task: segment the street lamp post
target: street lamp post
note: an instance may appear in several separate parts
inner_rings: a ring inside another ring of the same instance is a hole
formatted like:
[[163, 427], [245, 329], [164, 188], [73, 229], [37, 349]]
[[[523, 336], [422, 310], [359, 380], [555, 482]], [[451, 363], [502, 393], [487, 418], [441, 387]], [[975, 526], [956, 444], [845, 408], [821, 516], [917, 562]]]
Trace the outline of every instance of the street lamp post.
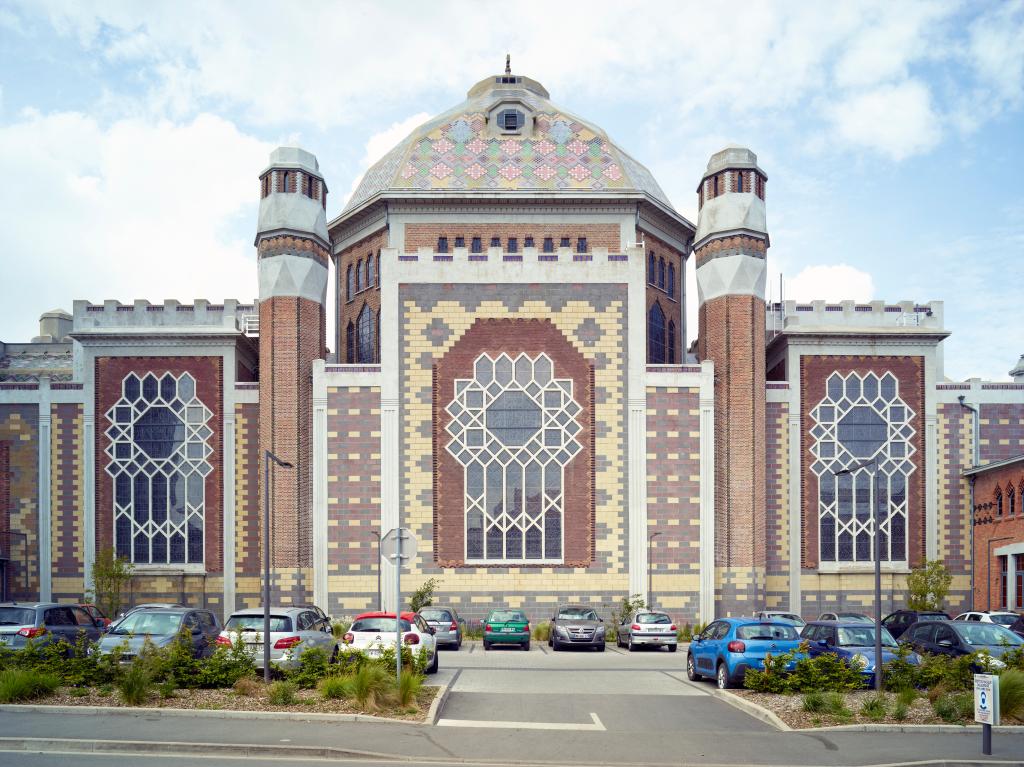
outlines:
[[882, 631], [880, 544], [880, 516], [876, 490], [878, 467], [878, 455], [857, 465], [833, 472], [834, 476], [851, 475], [851, 482], [853, 472], [872, 465], [870, 502], [873, 510], [872, 519], [873, 537], [875, 604], [875, 662], [874, 685], [876, 691], [880, 693], [882, 689], [882, 673], [883, 663], [881, 629]]
[[[991, 612], [991, 570], [992, 544], [1002, 541], [1014, 540], [1013, 536], [1004, 536], [987, 540], [986, 580], [987, 610]], [[1010, 577], [1009, 572], [1006, 577]]]
[[378, 613], [382, 611], [381, 577], [381, 550], [380, 546], [381, 542], [381, 532], [374, 530], [370, 531], [375, 537], [377, 541], [377, 564], [376, 568], [377, 574], [377, 607]]
[[661, 532], [653, 532], [648, 537], [648, 547], [647, 552], [648, 568], [648, 584], [647, 605], [648, 609], [653, 609], [653, 588], [652, 565], [652, 545], [653, 539], [661, 534]]
[[270, 519], [270, 491], [271, 461], [281, 468], [293, 468], [292, 464], [281, 459], [269, 450], [265, 450], [264, 512], [263, 517], [263, 600], [263, 652], [264, 680], [268, 685], [270, 681], [270, 539], [269, 533]]

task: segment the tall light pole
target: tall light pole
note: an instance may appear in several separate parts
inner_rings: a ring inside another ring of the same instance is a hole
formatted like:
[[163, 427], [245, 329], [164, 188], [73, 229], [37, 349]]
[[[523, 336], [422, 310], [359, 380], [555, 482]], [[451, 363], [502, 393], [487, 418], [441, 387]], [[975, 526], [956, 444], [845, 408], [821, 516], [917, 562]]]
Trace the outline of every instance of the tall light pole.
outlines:
[[268, 685], [270, 681], [270, 533], [270, 493], [271, 461], [281, 468], [293, 468], [292, 464], [281, 459], [269, 450], [265, 450], [264, 512], [263, 517], [263, 616], [264, 620], [263, 635], [263, 651], [264, 680]]
[[832, 472], [833, 476], [851, 475], [851, 483], [853, 472], [872, 465], [870, 502], [872, 506], [874, 569], [875, 601], [875, 662], [874, 685], [877, 692], [882, 692], [882, 672], [883, 662], [881, 632], [882, 628], [880, 546], [880, 515], [877, 501], [876, 484], [878, 469], [878, 454], [871, 459], [847, 468]]
[[377, 564], [376, 568], [377, 574], [377, 611], [382, 612], [381, 572], [381, 559], [382, 559], [380, 546], [381, 540], [381, 533], [375, 530], [371, 530], [377, 541]]
[[652, 556], [651, 557], [653, 539], [661, 534], [661, 532], [653, 532], [648, 537], [648, 547], [647, 552], [648, 568], [648, 584], [647, 605], [648, 609], [653, 609], [653, 601]]

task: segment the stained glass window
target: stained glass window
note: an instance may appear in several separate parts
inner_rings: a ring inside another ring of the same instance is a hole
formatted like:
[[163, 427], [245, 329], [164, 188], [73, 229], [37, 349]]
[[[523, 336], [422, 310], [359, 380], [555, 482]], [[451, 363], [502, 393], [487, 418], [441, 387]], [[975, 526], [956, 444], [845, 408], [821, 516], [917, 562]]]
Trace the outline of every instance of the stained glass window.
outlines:
[[375, 344], [374, 335], [375, 323], [374, 312], [365, 304], [357, 319], [358, 362], [363, 363], [375, 362]]
[[110, 425], [105, 434], [111, 441], [106, 451], [111, 460], [105, 470], [113, 479], [114, 544], [117, 554], [139, 564], [201, 564], [204, 560], [205, 477], [213, 470], [208, 460], [214, 449], [208, 444], [213, 432], [208, 423], [213, 415], [197, 397], [195, 380], [189, 373], [138, 376], [132, 372], [122, 382], [122, 397], [105, 413]]
[[675, 293], [676, 277], [674, 265], [673, 263], [669, 262], [668, 267], [667, 292], [670, 297], [674, 297]]
[[574, 398], [572, 379], [556, 379], [553, 363], [547, 355], [481, 355], [475, 360], [473, 378], [455, 380], [455, 397], [445, 410], [450, 414], [448, 451], [464, 468], [465, 557], [468, 562], [561, 562], [563, 558], [564, 510], [564, 468], [582, 449], [577, 437], [581, 429], [576, 417], [583, 411]]
[[665, 363], [665, 315], [659, 304], [655, 303], [650, 309], [648, 317], [648, 362], [652, 364]]

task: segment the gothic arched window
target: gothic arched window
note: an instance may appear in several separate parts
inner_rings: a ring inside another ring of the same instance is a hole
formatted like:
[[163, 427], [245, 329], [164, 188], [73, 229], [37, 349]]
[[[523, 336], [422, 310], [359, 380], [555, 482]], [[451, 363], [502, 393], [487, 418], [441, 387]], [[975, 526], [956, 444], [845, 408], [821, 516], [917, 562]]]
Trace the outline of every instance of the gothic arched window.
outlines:
[[1001, 491], [997, 489], [995, 495], [996, 515], [1000, 517], [1003, 516], [1003, 496]]
[[656, 257], [653, 252], [648, 255], [648, 282], [653, 285], [656, 281], [656, 273], [657, 269], [656, 262]]
[[658, 265], [658, 287], [664, 290], [666, 279], [666, 267], [664, 259], [660, 257]]
[[355, 287], [354, 267], [351, 263], [347, 268], [346, 276], [347, 286], [347, 300], [351, 300], [356, 292]]
[[374, 312], [365, 304], [357, 319], [358, 362], [363, 363], [370, 363], [375, 362], [375, 350], [376, 346], [374, 337], [375, 321]]
[[363, 289], [364, 266], [362, 260], [359, 260], [355, 266], [355, 292], [358, 293]]
[[280, 192], [289, 192], [290, 175], [288, 171], [284, 171], [281, 176], [281, 183]]
[[652, 364], [665, 363], [665, 315], [658, 302], [651, 307], [648, 316], [648, 362]]
[[674, 297], [675, 293], [676, 276], [675, 271], [674, 264], [669, 261], [668, 268], [667, 290], [670, 297]]
[[675, 364], [676, 327], [674, 321], [670, 321], [668, 324], [667, 343], [666, 352], [667, 350], [667, 362], [670, 364]]
[[1007, 489], [1007, 499], [1008, 515], [1013, 516], [1015, 513], [1015, 501], [1016, 501], [1014, 489], [1011, 484]]
[[376, 273], [374, 259], [371, 253], [366, 259], [367, 269], [367, 274], [366, 283], [367, 287], [373, 286], [376, 282]]
[[353, 323], [351, 321], [347, 323], [346, 332], [346, 362], [353, 365], [356, 361], [355, 350], [355, 332]]

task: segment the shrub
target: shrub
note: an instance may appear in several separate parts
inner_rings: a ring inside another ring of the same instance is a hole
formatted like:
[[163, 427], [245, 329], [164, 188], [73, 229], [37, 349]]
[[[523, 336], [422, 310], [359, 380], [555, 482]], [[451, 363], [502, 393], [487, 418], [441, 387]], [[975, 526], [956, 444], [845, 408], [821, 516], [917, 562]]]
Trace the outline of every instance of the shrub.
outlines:
[[1007, 669], [999, 675], [999, 701], [1001, 714], [1018, 719], [1024, 719], [1024, 672], [1014, 669]]
[[551, 629], [551, 625], [549, 621], [542, 621], [535, 625], [532, 634], [533, 639], [546, 642], [550, 637]]
[[152, 683], [152, 680], [143, 662], [135, 661], [129, 668], [117, 684], [117, 688], [124, 703], [131, 706], [139, 706], [147, 700]]
[[335, 639], [340, 641], [348, 631], [351, 625], [349, 621], [340, 620], [332, 623], [332, 633]]
[[883, 695], [876, 695], [869, 698], [863, 702], [860, 711], [863, 716], [873, 721], [879, 721], [885, 718], [887, 711], [887, 706], [886, 701]]
[[433, 602], [433, 596], [436, 589], [440, 584], [440, 580], [436, 578], [429, 578], [410, 596], [409, 607], [410, 612], [417, 612], [424, 607], [431, 605]]
[[72, 687], [68, 689], [68, 694], [73, 697], [86, 697], [89, 693], [89, 689], [84, 687]]
[[322, 648], [313, 647], [305, 650], [299, 657], [299, 667], [286, 673], [287, 678], [301, 688], [308, 689], [315, 687], [319, 681], [328, 675], [330, 671], [330, 660], [327, 654]]
[[978, 662], [977, 654], [973, 654], [953, 658], [943, 655], [928, 655], [922, 656], [922, 662], [918, 670], [918, 686], [930, 689], [940, 684], [947, 690], [952, 692], [969, 690], [973, 689], [973, 665]]
[[351, 695], [362, 709], [375, 709], [385, 703], [389, 696], [393, 684], [391, 676], [380, 666], [364, 664], [351, 677]]
[[917, 697], [917, 693], [916, 688], [911, 687], [901, 689], [896, 696], [897, 705], [902, 705], [906, 707], [911, 706]]
[[824, 711], [826, 707], [824, 692], [814, 691], [804, 695], [803, 702], [803, 709], [808, 712], [813, 713], [820, 713]]
[[253, 676], [243, 676], [236, 680], [232, 687], [235, 695], [242, 697], [252, 697], [258, 694], [262, 687], [262, 683]]
[[351, 679], [347, 676], [330, 676], [321, 679], [317, 686], [320, 693], [325, 699], [337, 699], [350, 697], [351, 693]]
[[893, 709], [893, 718], [897, 721], [904, 721], [908, 717], [909, 711], [909, 707], [898, 700]]
[[166, 699], [174, 698], [177, 690], [176, 686], [172, 680], [167, 680], [160, 683], [157, 688], [161, 698]]
[[103, 613], [109, 616], [115, 616], [120, 612], [122, 591], [133, 575], [134, 567], [128, 559], [117, 557], [112, 547], [106, 547], [97, 552], [92, 568], [92, 583], [86, 597], [92, 600]]
[[239, 679], [251, 676], [255, 671], [254, 661], [245, 648], [240, 636], [231, 647], [222, 646], [218, 645], [211, 656], [195, 665], [198, 673], [196, 682], [198, 686], [206, 688], [221, 688], [233, 686]]
[[936, 714], [946, 722], [955, 723], [973, 717], [974, 702], [972, 693], [962, 692], [955, 692], [942, 695], [933, 702], [933, 708]]
[[891, 661], [883, 665], [883, 683], [886, 690], [898, 692], [908, 689], [912, 689], [917, 686], [919, 677], [919, 665], [908, 662], [912, 651], [908, 645], [899, 645], [895, 653], [896, 657]]
[[425, 678], [419, 674], [403, 671], [400, 678], [397, 691], [397, 695], [399, 704], [404, 707], [413, 706], [416, 704], [416, 699]]
[[[786, 687], [788, 692], [808, 692], [817, 690], [828, 691], [850, 691], [864, 688], [864, 678], [859, 669], [853, 667], [833, 653], [825, 652], [813, 658], [803, 657], [797, 660], [794, 670], [788, 675]], [[801, 644], [801, 651], [806, 653], [806, 648]]]
[[0, 703], [12, 703], [34, 699], [51, 695], [60, 685], [60, 679], [55, 675], [47, 673], [40, 673], [26, 669], [16, 669], [12, 668], [0, 672]]
[[941, 560], [928, 560], [920, 566], [914, 568], [907, 577], [908, 597], [907, 603], [908, 609], [924, 611], [940, 609], [943, 601], [948, 593], [952, 580], [952, 576]]
[[625, 619], [633, 615], [636, 611], [645, 609], [646, 603], [642, 595], [638, 593], [625, 596], [617, 609], [613, 610], [612, 615], [611, 623], [616, 626], [620, 625]]
[[853, 713], [847, 708], [842, 694], [838, 692], [824, 692], [825, 712], [830, 714], [838, 719], [843, 720], [850, 719]]
[[272, 705], [283, 706], [294, 704], [296, 698], [297, 688], [295, 684], [289, 681], [279, 681], [271, 684], [267, 689], [267, 696], [268, 700]]
[[686, 621], [679, 629], [677, 635], [677, 641], [682, 642], [688, 642], [692, 641], [693, 634], [691, 625]]
[[744, 686], [756, 692], [780, 694], [788, 691], [788, 683], [786, 666], [794, 658], [794, 653], [788, 652], [775, 656], [769, 653], [764, 657], [764, 670], [754, 669], [748, 669], [744, 678]]

